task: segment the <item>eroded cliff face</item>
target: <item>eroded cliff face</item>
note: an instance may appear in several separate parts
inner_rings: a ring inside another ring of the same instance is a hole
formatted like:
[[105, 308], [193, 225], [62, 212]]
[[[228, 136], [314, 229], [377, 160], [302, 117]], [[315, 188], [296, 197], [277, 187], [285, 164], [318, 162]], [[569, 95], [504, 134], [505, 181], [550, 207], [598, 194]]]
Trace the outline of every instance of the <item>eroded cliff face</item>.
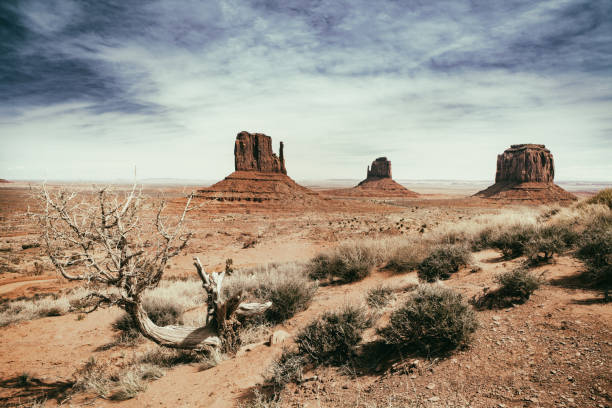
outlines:
[[552, 183], [554, 179], [554, 166], [553, 157], [549, 150], [545, 148], [545, 145], [531, 144], [520, 144], [513, 145], [498, 156], [497, 163], [496, 182], [533, 182]]
[[251, 133], [244, 131], [238, 134], [236, 138], [234, 151], [235, 161], [235, 171], [253, 171], [271, 173], [279, 173], [286, 174], [286, 169], [284, 159], [284, 146], [282, 142], [280, 144], [279, 158], [273, 151], [271, 137], [260, 133]]
[[367, 175], [367, 179], [380, 178], [392, 178], [391, 169], [391, 162], [385, 157], [380, 157], [372, 162], [371, 166], [368, 166]]

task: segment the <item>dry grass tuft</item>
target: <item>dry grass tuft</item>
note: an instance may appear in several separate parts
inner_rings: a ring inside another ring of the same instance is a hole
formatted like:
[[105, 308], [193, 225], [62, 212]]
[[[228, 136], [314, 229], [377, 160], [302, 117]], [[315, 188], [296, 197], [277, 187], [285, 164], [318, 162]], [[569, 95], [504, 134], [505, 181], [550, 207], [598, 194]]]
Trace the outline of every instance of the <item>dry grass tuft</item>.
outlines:
[[69, 313], [72, 309], [72, 305], [90, 293], [86, 288], [77, 288], [73, 290], [57, 296], [47, 296], [35, 299], [23, 300], [17, 300], [6, 302], [0, 305], [0, 327], [5, 326], [11, 323], [36, 319], [42, 317], [63, 315]]

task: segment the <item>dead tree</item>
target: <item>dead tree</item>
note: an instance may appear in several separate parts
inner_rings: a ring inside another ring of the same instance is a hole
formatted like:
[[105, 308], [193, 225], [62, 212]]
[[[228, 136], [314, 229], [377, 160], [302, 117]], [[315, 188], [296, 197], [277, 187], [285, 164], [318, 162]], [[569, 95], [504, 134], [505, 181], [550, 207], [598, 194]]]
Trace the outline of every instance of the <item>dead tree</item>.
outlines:
[[[208, 274], [204, 270], [198, 258], [194, 258], [194, 263], [207, 297], [207, 311], [206, 324], [201, 327], [175, 326], [157, 326], [148, 316], [142, 305], [143, 294], [147, 290], [155, 287], [159, 284], [169, 259], [179, 254], [186, 246], [192, 234], [184, 229], [185, 216], [189, 212], [193, 194], [189, 196], [181, 214], [171, 224], [164, 214], [165, 204], [163, 200], [158, 208], [148, 208], [141, 191], [134, 188], [122, 195], [105, 188], [98, 190], [95, 195], [87, 197], [61, 190], [53, 195], [44, 185], [37, 195], [42, 206], [41, 211], [35, 214], [41, 227], [41, 243], [54, 266], [65, 279], [89, 282], [94, 291], [86, 299], [91, 312], [101, 306], [116, 305], [124, 309], [131, 317], [142, 335], [160, 345], [173, 348], [188, 349], [201, 349], [220, 348], [224, 351], [234, 351], [239, 344], [238, 337], [238, 317], [264, 313], [273, 303], [242, 303], [242, 292], [224, 300], [222, 288], [225, 272]], [[151, 215], [146, 218], [147, 210]]]

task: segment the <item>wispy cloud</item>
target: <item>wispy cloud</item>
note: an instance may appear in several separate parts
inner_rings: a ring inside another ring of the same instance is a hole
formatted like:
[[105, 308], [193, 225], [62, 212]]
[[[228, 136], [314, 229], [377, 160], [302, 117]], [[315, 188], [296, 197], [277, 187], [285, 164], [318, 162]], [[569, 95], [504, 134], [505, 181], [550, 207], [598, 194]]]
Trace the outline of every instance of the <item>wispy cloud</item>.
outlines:
[[558, 162], [558, 178], [612, 179], [611, 168], [605, 165], [612, 150], [609, 113], [612, 109], [612, 3], [602, 0], [487, 1], [483, 0], [430, 2], [414, 0], [355, 1], [253, 0], [183, 1], [141, 1], [11, 0], [0, 3], [0, 130], [2, 141], [0, 169], [8, 177], [107, 178], [124, 177], [135, 162], [144, 177], [220, 178], [232, 170], [232, 137], [240, 130], [263, 131], [287, 143], [288, 171], [296, 178], [359, 177], [365, 165], [378, 155], [387, 154], [393, 162], [395, 175], [402, 178], [493, 178], [495, 155], [510, 144], [530, 141], [549, 144]]

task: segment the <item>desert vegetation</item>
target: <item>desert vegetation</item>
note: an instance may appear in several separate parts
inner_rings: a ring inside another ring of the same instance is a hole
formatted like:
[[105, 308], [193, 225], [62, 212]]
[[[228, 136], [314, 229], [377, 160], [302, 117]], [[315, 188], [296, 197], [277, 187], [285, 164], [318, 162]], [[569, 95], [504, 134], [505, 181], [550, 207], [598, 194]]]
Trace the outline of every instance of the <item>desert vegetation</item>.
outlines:
[[519, 267], [515, 269], [498, 274], [495, 278], [498, 287], [492, 291], [488, 291], [479, 298], [473, 300], [473, 304], [478, 308], [498, 308], [505, 307], [526, 302], [535, 291], [539, 288], [542, 283], [542, 279], [524, 267]]
[[476, 315], [461, 294], [455, 292], [451, 289], [434, 285], [423, 285], [417, 289], [407, 302], [396, 310], [392, 312], [389, 325], [379, 330], [379, 333], [386, 343], [402, 349], [423, 354], [429, 356], [435, 356], [468, 345], [478, 326]]
[[418, 265], [418, 277], [425, 282], [434, 282], [440, 279], [448, 279], [452, 273], [457, 272], [460, 267], [467, 266], [471, 260], [471, 253], [467, 247], [459, 244], [444, 244], [434, 247], [427, 257]]

